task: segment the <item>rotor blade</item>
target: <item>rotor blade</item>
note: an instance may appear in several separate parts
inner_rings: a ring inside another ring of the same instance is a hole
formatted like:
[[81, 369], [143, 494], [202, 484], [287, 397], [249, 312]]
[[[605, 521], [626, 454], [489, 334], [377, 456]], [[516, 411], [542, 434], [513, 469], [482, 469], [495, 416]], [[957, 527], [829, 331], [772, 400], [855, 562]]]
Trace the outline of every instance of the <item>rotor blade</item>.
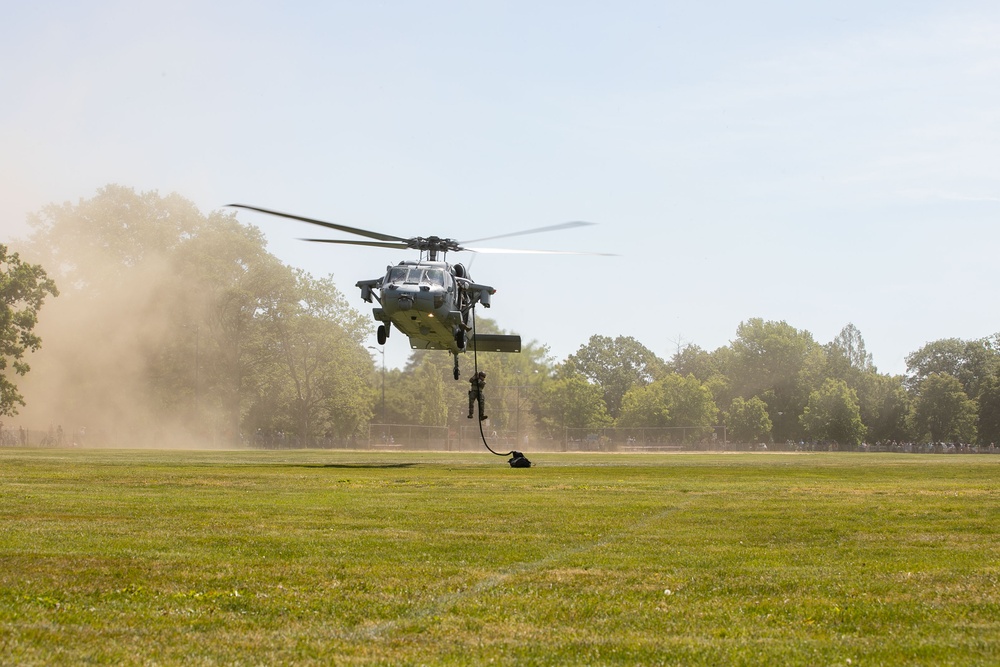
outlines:
[[475, 253], [486, 254], [538, 254], [561, 255], [578, 255], [601, 256], [620, 256], [613, 253], [587, 252], [567, 251], [531, 250], [523, 249], [482, 248], [472, 248], [463, 246], [461, 250]]
[[406, 239], [394, 236], [319, 220], [258, 207], [241, 204], [230, 204], [229, 206], [287, 218], [321, 226], [328, 228], [382, 241], [387, 241], [406, 242]]
[[299, 240], [313, 242], [352, 245], [372, 247], [378, 247], [396, 249], [409, 249], [408, 245], [404, 243], [390, 242], [340, 240], [334, 239], [312, 238], [299, 238]]
[[597, 224], [597, 223], [578, 221], [574, 221], [543, 227], [536, 228], [494, 236], [464, 241], [459, 243], [472, 243], [509, 237], [533, 234], [537, 233], [567, 229]]

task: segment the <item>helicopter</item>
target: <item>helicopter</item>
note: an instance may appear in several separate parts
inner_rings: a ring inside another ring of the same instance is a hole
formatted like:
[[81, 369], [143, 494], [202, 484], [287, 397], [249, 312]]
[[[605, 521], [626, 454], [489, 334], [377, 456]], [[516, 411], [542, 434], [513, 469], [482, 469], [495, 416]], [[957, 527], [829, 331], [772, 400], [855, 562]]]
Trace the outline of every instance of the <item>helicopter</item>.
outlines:
[[477, 304], [489, 308], [496, 288], [475, 282], [466, 267], [460, 263], [452, 264], [445, 261], [449, 252], [586, 255], [608, 255], [608, 253], [586, 253], [567, 251], [523, 250], [471, 247], [463, 244], [591, 225], [596, 223], [573, 221], [461, 242], [436, 236], [406, 238], [243, 204], [231, 204], [227, 206], [290, 219], [360, 236], [371, 240], [305, 238], [301, 241], [397, 249], [414, 249], [419, 251], [418, 260], [404, 260], [388, 266], [383, 276], [356, 282], [364, 302], [378, 304], [373, 310], [373, 318], [379, 322], [377, 337], [379, 345], [385, 345], [394, 327], [408, 337], [411, 349], [446, 350], [454, 356], [454, 380], [460, 379], [459, 355], [468, 351], [517, 353], [521, 351], [520, 335], [483, 334], [474, 332], [473, 310]]

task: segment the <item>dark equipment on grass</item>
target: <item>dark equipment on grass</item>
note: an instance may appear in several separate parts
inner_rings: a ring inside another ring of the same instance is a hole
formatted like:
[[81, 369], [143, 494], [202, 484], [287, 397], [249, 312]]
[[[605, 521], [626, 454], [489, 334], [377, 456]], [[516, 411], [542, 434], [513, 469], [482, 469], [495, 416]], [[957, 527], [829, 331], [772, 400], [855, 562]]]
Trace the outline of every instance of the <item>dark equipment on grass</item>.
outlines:
[[515, 468], [526, 468], [531, 467], [531, 463], [520, 451], [512, 451], [512, 458], [508, 460], [510, 467]]

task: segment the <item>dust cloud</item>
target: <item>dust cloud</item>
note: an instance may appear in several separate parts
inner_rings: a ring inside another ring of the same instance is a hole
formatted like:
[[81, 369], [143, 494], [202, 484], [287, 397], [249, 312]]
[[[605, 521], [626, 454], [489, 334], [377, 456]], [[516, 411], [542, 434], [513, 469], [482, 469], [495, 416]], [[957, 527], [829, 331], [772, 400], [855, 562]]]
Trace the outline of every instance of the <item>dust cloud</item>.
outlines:
[[[225, 418], [221, 404], [203, 378], [201, 353], [208, 345], [198, 323], [199, 288], [179, 267], [176, 240], [132, 243], [127, 236], [141, 226], [125, 217], [85, 242], [86, 229], [77, 231], [63, 219], [70, 216], [78, 227], [80, 215], [66, 216], [63, 210], [48, 217], [56, 221], [26, 240], [9, 244], [28, 262], [41, 265], [57, 284], [61, 296], [46, 299], [35, 328], [42, 340], [41, 349], [26, 356], [31, 371], [14, 379], [26, 403], [15, 416], [4, 420], [5, 430], [32, 445], [104, 447], [217, 448], [240, 445], [233, 418]], [[108, 217], [123, 215], [116, 209]]]
[[[196, 371], [194, 358], [187, 367], [191, 378], [166, 378], [157, 362], [160, 355], [176, 349], [176, 311], [167, 300], [170, 291], [160, 288], [176, 280], [168, 262], [157, 258], [129, 271], [127, 279], [105, 285], [97, 294], [86, 294], [87, 285], [63, 288], [59, 298], [49, 299], [41, 311], [36, 331], [42, 338], [42, 348], [28, 359], [32, 370], [18, 382], [26, 404], [14, 420], [29, 432], [36, 444], [119, 447], [222, 447], [221, 434], [199, 433], [195, 425], [195, 414], [200, 411], [194, 386]], [[171, 398], [171, 387], [160, 385], [158, 392], [150, 391], [156, 381], [177, 385]]]

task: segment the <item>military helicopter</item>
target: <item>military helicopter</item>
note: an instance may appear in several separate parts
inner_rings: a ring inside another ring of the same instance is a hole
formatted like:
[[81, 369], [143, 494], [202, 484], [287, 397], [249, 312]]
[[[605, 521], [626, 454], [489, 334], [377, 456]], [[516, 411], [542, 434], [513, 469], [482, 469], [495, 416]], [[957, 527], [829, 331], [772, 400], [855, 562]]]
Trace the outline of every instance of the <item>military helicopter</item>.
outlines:
[[406, 260], [386, 267], [385, 276], [356, 282], [364, 301], [379, 303], [373, 310], [374, 319], [379, 322], [376, 340], [384, 346], [394, 327], [408, 337], [412, 349], [448, 350], [454, 357], [454, 379], [460, 379], [459, 355], [468, 350], [515, 353], [520, 352], [521, 340], [519, 335], [468, 334], [473, 329], [472, 310], [478, 303], [489, 309], [495, 289], [488, 285], [476, 283], [463, 263], [450, 264], [445, 260], [448, 252], [599, 255], [608, 253], [585, 253], [565, 251], [521, 250], [469, 247], [463, 244], [591, 225], [595, 223], [575, 221], [461, 242], [435, 236], [405, 238], [244, 204], [230, 204], [231, 207], [282, 217], [357, 235], [371, 240], [307, 238], [303, 241], [397, 249], [414, 249], [420, 252], [418, 260]]

